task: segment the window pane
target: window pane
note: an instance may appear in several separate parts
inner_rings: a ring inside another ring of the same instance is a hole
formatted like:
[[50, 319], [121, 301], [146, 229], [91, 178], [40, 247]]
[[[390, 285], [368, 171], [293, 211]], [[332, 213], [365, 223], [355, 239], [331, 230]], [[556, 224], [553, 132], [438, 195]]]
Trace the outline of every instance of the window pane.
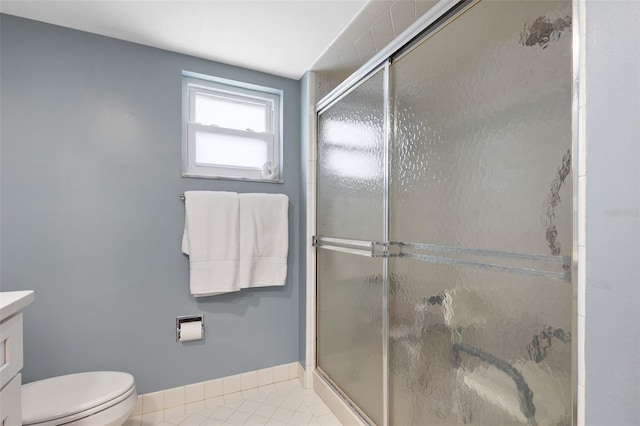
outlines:
[[253, 103], [211, 96], [204, 94], [195, 94], [195, 121], [201, 124], [210, 125], [215, 125], [226, 128], [241, 130], [252, 130], [256, 132], [263, 132], [267, 131], [266, 125], [267, 119], [267, 107], [262, 104]]
[[267, 142], [261, 139], [257, 139], [245, 137], [195, 131], [195, 160], [197, 164], [231, 166], [257, 168], [261, 168], [268, 159], [268, 151]]

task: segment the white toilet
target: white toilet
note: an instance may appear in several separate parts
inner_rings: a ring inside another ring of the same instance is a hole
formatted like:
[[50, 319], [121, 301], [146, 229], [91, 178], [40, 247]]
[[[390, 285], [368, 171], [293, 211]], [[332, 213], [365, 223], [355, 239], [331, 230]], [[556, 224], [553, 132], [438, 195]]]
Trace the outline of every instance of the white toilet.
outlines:
[[50, 426], [67, 425], [90, 426], [104, 426], [108, 425], [121, 426], [126, 420], [134, 409], [137, 403], [137, 395], [133, 376], [127, 373], [106, 371], [73, 374], [51, 378], [22, 385], [22, 425]]

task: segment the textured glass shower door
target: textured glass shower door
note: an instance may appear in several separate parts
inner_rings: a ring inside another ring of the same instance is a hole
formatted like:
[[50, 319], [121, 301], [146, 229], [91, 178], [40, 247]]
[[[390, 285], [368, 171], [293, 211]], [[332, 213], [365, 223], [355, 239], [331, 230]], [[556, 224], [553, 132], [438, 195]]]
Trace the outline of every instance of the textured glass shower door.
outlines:
[[571, 128], [571, 2], [535, 1], [496, 2], [483, 0], [468, 8], [393, 60], [390, 73], [393, 117], [389, 225], [392, 254], [389, 265], [389, 345], [390, 425], [476, 424], [481, 425], [542, 424], [546, 425], [571, 424], [572, 412], [571, 348], [572, 292], [570, 273], [572, 243]]
[[379, 71], [320, 114], [319, 119], [317, 223], [317, 233], [320, 237], [317, 253], [317, 366], [363, 413], [377, 424], [383, 425], [383, 337], [384, 259], [372, 257], [372, 241], [382, 241], [384, 232], [385, 145], [384, 130], [385, 112], [383, 86], [383, 73]]
[[571, 1], [504, 1], [474, 0], [444, 19], [423, 37], [392, 57], [389, 64], [333, 102], [319, 113], [317, 228], [317, 365], [323, 375], [372, 422], [381, 425], [475, 424], [480, 425], [567, 425], [573, 423], [571, 258], [572, 251], [571, 98]]

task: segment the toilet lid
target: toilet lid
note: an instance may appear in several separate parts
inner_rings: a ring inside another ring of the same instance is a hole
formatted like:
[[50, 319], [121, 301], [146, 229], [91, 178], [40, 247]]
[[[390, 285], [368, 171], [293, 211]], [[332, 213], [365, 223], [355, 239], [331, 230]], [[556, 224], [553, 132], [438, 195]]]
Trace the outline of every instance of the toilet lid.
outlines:
[[73, 374], [33, 382], [22, 386], [22, 420], [25, 425], [44, 422], [66, 417], [88, 410], [100, 405], [108, 405], [109, 401], [119, 402], [121, 396], [129, 392], [135, 385], [133, 376], [127, 373], [104, 371]]

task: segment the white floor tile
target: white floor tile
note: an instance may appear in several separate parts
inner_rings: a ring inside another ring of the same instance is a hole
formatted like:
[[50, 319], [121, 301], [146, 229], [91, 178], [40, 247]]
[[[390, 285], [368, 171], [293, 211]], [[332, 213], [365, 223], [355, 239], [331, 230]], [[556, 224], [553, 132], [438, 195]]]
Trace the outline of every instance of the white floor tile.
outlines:
[[183, 415], [183, 416], [176, 417], [172, 417], [164, 420], [160, 423], [164, 424], [167, 424], [175, 426], [179, 425], [188, 417]]
[[124, 424], [123, 426], [139, 426], [141, 425], [142, 417], [141, 415], [137, 415], [139, 416], [134, 416], [127, 419]]
[[305, 426], [309, 424], [313, 417], [311, 414], [303, 413], [298, 411], [293, 414], [293, 416], [289, 419], [288, 423], [292, 425], [299, 426]]
[[252, 416], [250, 415], [252, 414], [239, 411], [236, 411], [227, 419], [225, 423], [236, 426], [241, 426]]
[[244, 424], [244, 426], [262, 426], [266, 425], [269, 420], [267, 417], [264, 417], [256, 415], [252, 415]]
[[179, 424], [183, 421], [186, 416], [185, 412], [185, 408], [184, 404], [179, 406], [170, 408], [164, 410], [164, 421], [174, 424]]
[[262, 405], [261, 402], [256, 401], [252, 400], [244, 400], [244, 402], [237, 409], [237, 411], [239, 411], [247, 413], [252, 414]]
[[316, 404], [309, 406], [309, 408], [314, 416], [317, 417], [332, 413], [330, 409], [323, 403], [321, 404]]
[[278, 407], [271, 405], [265, 403], [258, 407], [254, 413], [256, 415], [257, 415], [269, 418], [274, 414]]
[[293, 390], [293, 386], [288, 380], [286, 381], [278, 382], [274, 384], [275, 388], [277, 389], [278, 393], [284, 394], [288, 394]]
[[315, 395], [317, 394], [311, 389], [307, 389], [303, 388], [297, 392], [297, 396], [298, 395], [302, 398], [306, 396]]
[[275, 420], [280, 421], [285, 423], [289, 421], [295, 412], [292, 410], [284, 408], [278, 408], [271, 418]]
[[302, 404], [304, 404], [303, 400], [299, 397], [298, 397], [294, 395], [285, 399], [280, 406], [281, 407], [293, 410], [297, 410]]
[[146, 413], [148, 414], [143, 414], [141, 421], [141, 426], [154, 426], [158, 423], [162, 422], [164, 419], [164, 412], [162, 411], [154, 411], [156, 412]]
[[296, 378], [295, 378], [288, 381], [291, 385], [294, 390], [304, 390], [304, 387], [303, 387], [301, 382]]
[[[158, 411], [130, 417], [124, 426], [277, 426], [285, 425], [294, 426], [340, 426], [339, 421], [326, 405], [312, 390], [304, 389], [297, 380], [293, 379], [244, 391], [197, 401]], [[190, 390], [192, 400], [203, 391], [206, 397], [206, 385], [202, 386], [193, 386]], [[185, 386], [185, 401], [187, 391]]]
[[207, 417], [202, 415], [196, 414], [190, 414], [184, 421], [180, 423], [180, 426], [198, 426], [202, 424], [207, 418]]
[[335, 415], [331, 414], [327, 414], [322, 416], [316, 417], [316, 421], [317, 421], [319, 425], [324, 426], [342, 426], [342, 425]]
[[226, 402], [224, 406], [232, 409], [235, 411], [236, 410], [243, 404], [244, 400], [239, 400], [233, 402], [227, 403]]
[[224, 406], [220, 407], [219, 407], [209, 416], [213, 418], [214, 418], [218, 420], [225, 421], [235, 412], [235, 410]]
[[303, 403], [298, 407], [296, 411], [299, 412], [312, 415], [313, 414], [307, 405]]
[[306, 404], [308, 406], [319, 404], [325, 404], [322, 400], [317, 394], [313, 393], [309, 394], [302, 397], [303, 400]]
[[276, 393], [270, 395], [265, 399], [264, 403], [272, 405], [279, 407], [284, 401], [287, 397]]
[[220, 426], [224, 425], [224, 422], [214, 418], [210, 417], [209, 417], [200, 425], [203, 426]]

